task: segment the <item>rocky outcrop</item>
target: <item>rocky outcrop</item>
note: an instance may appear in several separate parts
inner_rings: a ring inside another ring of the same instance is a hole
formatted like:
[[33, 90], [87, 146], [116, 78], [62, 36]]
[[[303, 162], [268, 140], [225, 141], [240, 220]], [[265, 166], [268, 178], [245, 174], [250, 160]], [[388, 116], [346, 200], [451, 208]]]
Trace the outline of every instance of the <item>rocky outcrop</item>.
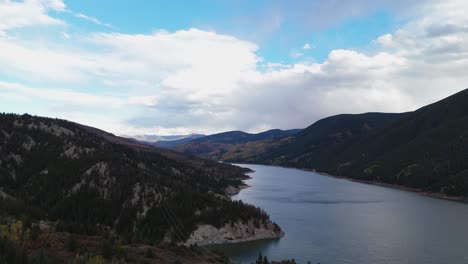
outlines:
[[265, 239], [274, 239], [283, 237], [286, 234], [281, 230], [279, 226], [269, 221], [260, 222], [257, 220], [252, 219], [245, 223], [239, 221], [235, 223], [224, 225], [223, 227], [219, 228], [209, 225], [199, 225], [197, 229], [192, 233], [185, 243], [185, 245], [191, 245], [195, 244], [200, 245], [234, 243]]
[[225, 190], [226, 195], [231, 196], [238, 194], [241, 190], [246, 188], [251, 187], [245, 184], [242, 184], [237, 187], [235, 187], [231, 185], [228, 186]]

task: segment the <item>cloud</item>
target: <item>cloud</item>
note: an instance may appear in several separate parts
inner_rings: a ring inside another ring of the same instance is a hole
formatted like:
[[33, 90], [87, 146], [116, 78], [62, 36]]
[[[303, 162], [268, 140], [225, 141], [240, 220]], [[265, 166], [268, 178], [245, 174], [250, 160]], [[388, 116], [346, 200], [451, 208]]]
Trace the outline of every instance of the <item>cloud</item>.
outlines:
[[[254, 127], [261, 124], [284, 128], [299, 127], [303, 124], [309, 124], [326, 116], [342, 113], [358, 113], [370, 111], [398, 112], [412, 110], [450, 95], [467, 87], [468, 76], [462, 72], [468, 67], [468, 33], [462, 30], [468, 21], [461, 13], [455, 15], [452, 10], [464, 10], [468, 7], [465, 1], [451, 1], [449, 3], [427, 6], [418, 17], [393, 33], [384, 35], [377, 39], [377, 52], [366, 53], [349, 50], [333, 50], [323, 63], [307, 64], [297, 64], [290, 68], [267, 73], [259, 76], [257, 80], [242, 84], [246, 91], [231, 104], [237, 106], [232, 122], [242, 116], [249, 116], [238, 123], [244, 127]], [[442, 34], [432, 34], [434, 27], [451, 28]], [[453, 30], [454, 23], [458, 26]]]
[[[73, 41], [66, 41], [58, 45], [53, 40], [31, 41], [20, 38], [0, 38], [0, 75], [16, 79], [15, 83], [7, 82], [0, 83], [1, 102], [20, 102], [24, 97], [41, 104], [37, 113], [71, 119], [122, 134], [178, 133], [211, 133], [234, 129], [256, 131], [272, 128], [291, 128], [304, 127], [319, 119], [333, 114], [375, 111], [409, 111], [466, 88], [468, 61], [468, 20], [462, 12], [468, 9], [466, 1], [451, 0], [442, 2], [418, 2], [421, 10], [413, 13], [414, 18], [393, 32], [380, 36], [374, 41], [372, 50], [332, 50], [323, 63], [280, 64], [260, 58], [258, 45], [229, 35], [197, 29], [171, 31], [156, 31], [150, 34], [94, 33], [73, 35]], [[355, 10], [350, 13], [360, 14], [372, 9], [374, 4], [364, 8], [364, 1], [353, 0]], [[348, 5], [348, 1], [328, 1], [322, 3], [321, 12], [339, 4]], [[55, 88], [42, 88], [37, 85], [27, 85], [22, 83], [44, 82]], [[398, 5], [404, 2], [376, 1], [398, 8], [406, 8]], [[49, 8], [66, 8], [49, 2]], [[308, 50], [306, 43], [302, 48]]]
[[12, 93], [12, 92], [24, 98], [27, 97], [33, 99], [40, 99], [48, 101], [52, 101], [61, 102], [68, 105], [70, 104], [74, 104], [82, 106], [104, 106], [107, 108], [114, 108], [123, 107], [131, 105], [136, 105], [153, 106], [157, 104], [157, 98], [154, 96], [131, 96], [127, 98], [121, 98], [117, 96], [101, 95], [96, 95], [88, 93], [78, 92], [72, 90], [62, 89], [51, 89], [47, 88], [26, 86], [18, 83], [4, 82], [0, 81], [0, 93]]
[[62, 25], [66, 24], [64, 21], [53, 17], [49, 15], [49, 11], [63, 12], [71, 14], [76, 17], [86, 20], [97, 25], [108, 27], [112, 27], [111, 25], [103, 22], [98, 19], [82, 13], [78, 13], [68, 9], [62, 0], [26, 0], [22, 1], [0, 0], [0, 34], [5, 35], [5, 31], [15, 29], [17, 29], [34, 26], [35, 27], [39, 26]]
[[46, 7], [46, 8], [51, 9], [57, 11], [63, 11], [67, 8], [66, 7], [65, 3], [61, 0], [28, 0], [24, 2], [33, 2], [39, 3]]
[[112, 27], [113, 26], [107, 23], [104, 23], [98, 19], [81, 13], [74, 13], [73, 11], [73, 15], [77, 17], [88, 21], [93, 23], [97, 25], [108, 27]]
[[69, 34], [65, 32], [61, 32], [62, 37], [66, 39], [70, 39], [71, 38], [70, 34]]
[[321, 30], [328, 27], [337, 25], [345, 20], [368, 15], [381, 10], [390, 10], [403, 16], [410, 16], [414, 14], [414, 12], [422, 6], [427, 4], [431, 4], [437, 1], [431, 0], [376, 0], [372, 1], [364, 0], [350, 0], [346, 1], [334, 0], [329, 0], [327, 1], [301, 1], [300, 5], [288, 6], [284, 4], [283, 9], [287, 10], [307, 27], [314, 30]]
[[22, 28], [30, 26], [53, 25], [62, 25], [65, 23], [58, 19], [52, 17], [47, 14], [50, 10], [61, 11], [65, 9], [65, 4], [60, 0], [29, 0], [22, 2], [7, 0], [0, 0], [0, 32], [13, 29]]
[[304, 54], [295, 50], [291, 50], [289, 54], [290, 57], [294, 59], [297, 59], [303, 56]]
[[[67, 50], [62, 47], [58, 47], [52, 43], [40, 44], [22, 41], [22, 40], [6, 38], [8, 39], [0, 39], [0, 59], [2, 62], [0, 65], [0, 71], [4, 74], [8, 74], [23, 80], [37, 80], [44, 79], [50, 81], [75, 82], [87, 79], [94, 75], [99, 74], [99, 67], [97, 59], [95, 58], [96, 54], [87, 56], [86, 52], [75, 53], [71, 50]], [[47, 63], [47, 67], [43, 66]]]
[[[408, 19], [424, 5], [431, 5], [442, 1], [432, 0], [348, 0], [344, 1], [340, 0], [321, 0], [317, 1], [303, 0], [296, 0], [292, 5], [290, 2], [281, 0], [272, 0], [267, 2], [269, 7], [258, 11], [249, 17], [236, 20], [236, 24], [246, 24], [253, 29], [253, 36], [247, 36], [257, 41], [262, 41], [266, 36], [270, 36], [278, 32], [280, 28], [289, 24], [302, 25], [302, 27], [298, 27], [294, 30], [300, 30], [306, 33], [315, 32], [339, 25], [345, 21], [374, 14], [375, 13], [384, 10], [397, 14], [399, 18]], [[242, 5], [246, 10], [250, 7], [242, 4], [250, 1], [233, 1], [236, 5]]]
[[[51, 81], [69, 82], [86, 81], [95, 81], [116, 84], [120, 83], [145, 85], [149, 87], [162, 84], [173, 89], [190, 89], [192, 93], [217, 93], [216, 88], [228, 89], [245, 72], [254, 71], [260, 59], [255, 53], [258, 48], [255, 44], [237, 39], [233, 37], [195, 29], [177, 31], [172, 33], [162, 31], [147, 35], [139, 34], [102, 33], [76, 37], [73, 42], [58, 46], [52, 43], [33, 43], [12, 39], [0, 39], [0, 56], [2, 63], [0, 70], [4, 73], [10, 72], [20, 78], [29, 79], [33, 76]], [[82, 46], [91, 46], [91, 49], [82, 48]], [[43, 66], [47, 61], [47, 67]]]
[[158, 105], [158, 97], [156, 96], [132, 96], [128, 98], [128, 102], [132, 104], [142, 105], [152, 107], [154, 107]]
[[[182, 126], [185, 115], [188, 123], [197, 122], [202, 116], [208, 119], [219, 115], [216, 111], [222, 108], [217, 105], [226, 94], [237, 88], [236, 81], [256, 71], [256, 66], [260, 59], [256, 54], [257, 46], [252, 43], [240, 40], [234, 37], [195, 29], [172, 32], [158, 31], [148, 35], [138, 34], [100, 33], [83, 36], [75, 36], [71, 46], [63, 45], [56, 47], [50, 43], [44, 43], [40, 46], [17, 40], [0, 40], [0, 57], [3, 62], [0, 68], [0, 73], [13, 76], [24, 81], [43, 80], [65, 89], [69, 86], [88, 86], [94, 95], [107, 88], [111, 88], [123, 97], [128, 97], [128, 101], [110, 98], [106, 102], [102, 102], [103, 107], [114, 106], [122, 106], [127, 103], [151, 108], [142, 112], [162, 116], [166, 127], [172, 125]], [[15, 91], [41, 100], [62, 98], [64, 105], [72, 100], [76, 104], [89, 105], [92, 101], [94, 106], [100, 104], [96, 97], [85, 94], [72, 94], [70, 88], [64, 92], [24, 87]], [[81, 46], [93, 46], [91, 51]], [[211, 108], [205, 111], [204, 107]]]
[[305, 43], [307, 44], [303, 44], [305, 45], [301, 48], [304, 50], [308, 50], [312, 49], [312, 47], [309, 43]]

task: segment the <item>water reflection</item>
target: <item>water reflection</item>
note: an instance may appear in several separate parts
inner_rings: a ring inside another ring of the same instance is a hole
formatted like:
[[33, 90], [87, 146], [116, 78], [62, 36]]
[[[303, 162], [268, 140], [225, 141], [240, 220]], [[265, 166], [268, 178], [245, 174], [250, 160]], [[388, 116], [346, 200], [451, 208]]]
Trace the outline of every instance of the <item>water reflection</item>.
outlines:
[[274, 251], [278, 246], [280, 239], [271, 239], [267, 240], [262, 240], [239, 243], [227, 245], [217, 245], [219, 246], [214, 245], [209, 247], [210, 248], [224, 251], [228, 256], [242, 254], [243, 259], [248, 259], [255, 260], [258, 256], [259, 253], [263, 252], [267, 252]]

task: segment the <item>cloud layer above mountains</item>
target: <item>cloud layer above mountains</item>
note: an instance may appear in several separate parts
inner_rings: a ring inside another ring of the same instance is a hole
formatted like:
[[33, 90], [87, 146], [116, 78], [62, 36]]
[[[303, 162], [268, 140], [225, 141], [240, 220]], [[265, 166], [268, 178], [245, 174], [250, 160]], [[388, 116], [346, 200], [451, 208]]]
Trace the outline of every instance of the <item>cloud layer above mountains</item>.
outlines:
[[[259, 55], [260, 48], [258, 44], [229, 35], [194, 28], [171, 31], [158, 30], [148, 34], [133, 34], [108, 31], [74, 33], [69, 22], [55, 18], [54, 13], [73, 12], [60, 0], [27, 0], [23, 2], [0, 0], [0, 103], [6, 107], [3, 111], [23, 112], [65, 118], [95, 126], [119, 134], [165, 134], [210, 133], [233, 129], [257, 131], [273, 128], [293, 128], [304, 127], [319, 119], [333, 114], [375, 111], [398, 112], [412, 110], [466, 88], [468, 83], [468, 19], [463, 12], [468, 9], [468, 2], [460, 0], [440, 1], [418, 1], [417, 9], [405, 10], [407, 18], [398, 30], [378, 37], [363, 50], [332, 50], [324, 62], [307, 62], [291, 64], [281, 64], [266, 60]], [[353, 1], [356, 15], [368, 11], [358, 8], [362, 1]], [[397, 2], [390, 8], [401, 8]]]

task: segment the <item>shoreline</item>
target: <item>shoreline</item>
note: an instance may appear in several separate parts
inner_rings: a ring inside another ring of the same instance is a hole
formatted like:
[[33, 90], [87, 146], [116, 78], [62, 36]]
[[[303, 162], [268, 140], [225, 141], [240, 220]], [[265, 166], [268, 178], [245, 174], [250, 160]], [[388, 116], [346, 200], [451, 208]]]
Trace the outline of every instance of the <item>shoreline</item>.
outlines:
[[[249, 168], [243, 167], [250, 165], [256, 165], [267, 166], [291, 169], [295, 169], [308, 172], [312, 172], [322, 176], [364, 184], [372, 185], [377, 186], [394, 189], [402, 191], [414, 193], [423, 196], [450, 201], [468, 204], [468, 198], [464, 197], [449, 196], [439, 193], [433, 193], [421, 190], [421, 189], [392, 184], [381, 182], [372, 181], [355, 179], [343, 176], [338, 176], [326, 173], [327, 172], [320, 172], [313, 169], [292, 167], [290, 166], [283, 166], [263, 164], [235, 163], [230, 163], [230, 164], [248, 169], [250, 170], [246, 174], [254, 173], [255, 171]], [[228, 241], [220, 241], [213, 243], [209, 243], [201, 246], [212, 246], [225, 245], [248, 242], [252, 241], [271, 240], [275, 240], [280, 239], [286, 235], [286, 234], [282, 229], [281, 232], [278, 236], [274, 237], [260, 238], [251, 238]], [[231, 187], [235, 188], [235, 192], [230, 192], [226, 191], [226, 196], [230, 198], [240, 193], [244, 189], [251, 187], [242, 180], [242, 183], [236, 187], [232, 186]], [[246, 179], [251, 179], [253, 176], [247, 175]]]
[[394, 184], [387, 183], [375, 181], [363, 180], [355, 179], [343, 176], [337, 176], [326, 173], [308, 169], [300, 169], [300, 170], [312, 172], [316, 173], [320, 175], [334, 178], [339, 179], [347, 180], [353, 182], [383, 187], [388, 188], [395, 189], [407, 192], [415, 193], [424, 196], [439, 199], [457, 202], [464, 203], [468, 204], [468, 200], [466, 197], [450, 196], [440, 193], [436, 193], [424, 191], [422, 189]]
[[252, 186], [247, 185], [243, 180], [242, 183], [236, 186], [231, 186], [233, 185], [228, 186], [225, 190], [225, 193], [229, 198], [240, 193], [242, 190], [250, 187]]
[[405, 186], [374, 181], [362, 180], [351, 178], [349, 177], [332, 175], [325, 172], [320, 172], [313, 169], [278, 165], [261, 164], [237, 163], [230, 163], [233, 165], [240, 166], [240, 164], [245, 165], [256, 165], [277, 167], [291, 169], [295, 169], [303, 171], [312, 172], [320, 175], [349, 181], [354, 182], [371, 185], [395, 189], [403, 191], [415, 193], [423, 196], [450, 201], [468, 204], [468, 197], [453, 196], [449, 196], [441, 193], [436, 193], [424, 191], [418, 188], [409, 187]]
[[[265, 224], [265, 229], [252, 228], [256, 230], [253, 236], [230, 238], [222, 237], [224, 238], [213, 238], [207, 241], [197, 241], [197, 245], [206, 247], [215, 246], [220, 246], [225, 245], [242, 243], [255, 241], [268, 240], [277, 240], [283, 238], [287, 234], [280, 228], [279, 232], [271, 231], [273, 223], [269, 218], [267, 221], [268, 228]], [[256, 171], [246, 168], [245, 177], [242, 177], [240, 185], [229, 185], [225, 190], [225, 196], [229, 199], [238, 194], [244, 189], [251, 187], [250, 185], [246, 184], [244, 180], [248, 180], [253, 178], [247, 173], [252, 173]], [[222, 231], [227, 226], [219, 228], [211, 227], [218, 231]], [[256, 234], [257, 232], [262, 230], [268, 232], [261, 234]], [[189, 243], [190, 236], [189, 239], [182, 244], [186, 245]], [[195, 229], [194, 233], [190, 234], [191, 237], [197, 233]], [[205, 227], [208, 225], [204, 225]]]
[[[278, 240], [282, 238], [286, 235], [284, 231], [280, 231], [282, 232], [278, 234], [273, 236], [271, 236], [251, 237], [243, 238], [230, 239], [207, 241], [209, 242], [193, 243], [197, 245], [197, 246], [206, 247], [226, 246], [236, 244], [251, 242], [260, 241], [271, 241]], [[183, 245], [188, 246], [192, 244], [188, 244], [184, 243]]]
[[188, 239], [181, 244], [187, 246], [195, 244], [201, 246], [211, 246], [235, 244], [253, 241], [266, 240], [276, 240], [286, 236], [285, 232], [277, 225], [269, 219], [263, 220], [259, 223], [255, 224], [258, 219], [256, 218], [251, 218], [246, 222], [239, 220], [226, 224], [220, 227], [216, 227], [208, 224], [204, 224], [198, 225], [196, 230], [191, 233]]

